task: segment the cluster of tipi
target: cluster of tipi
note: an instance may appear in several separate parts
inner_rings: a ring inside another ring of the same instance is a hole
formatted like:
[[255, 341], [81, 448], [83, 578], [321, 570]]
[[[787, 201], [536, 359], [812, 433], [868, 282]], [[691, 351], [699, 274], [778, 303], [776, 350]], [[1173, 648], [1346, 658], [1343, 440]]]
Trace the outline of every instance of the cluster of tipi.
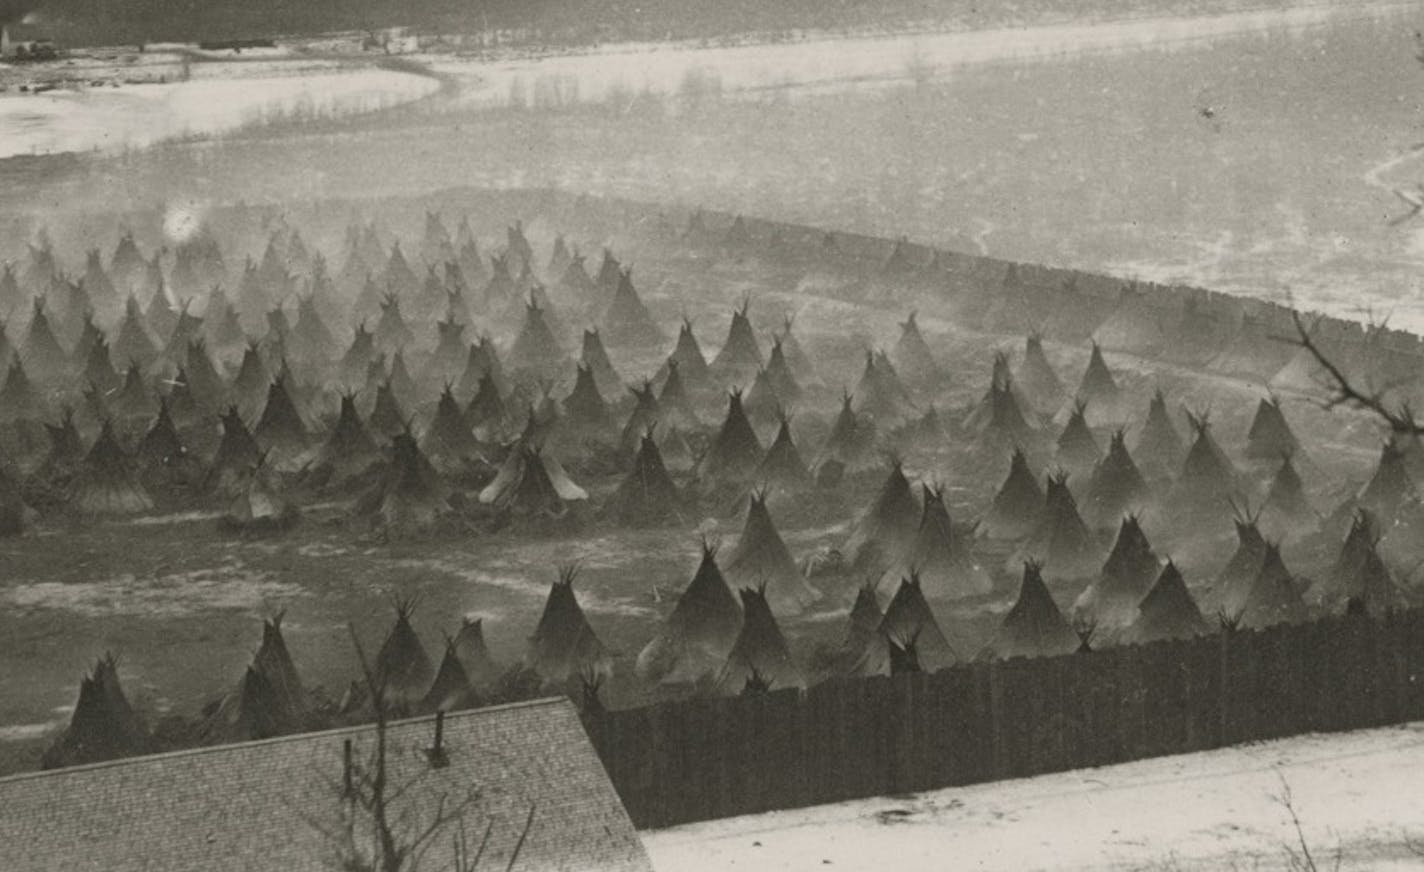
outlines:
[[[1158, 392], [1131, 449], [1122, 427], [1102, 446], [1090, 420], [1127, 421], [1129, 400], [1096, 344], [1078, 389], [1071, 397], [1035, 334], [1017, 368], [997, 356], [983, 398], [949, 421], [933, 405], [950, 380], [911, 314], [893, 350], [869, 352], [854, 391], [846, 391], [810, 463], [795, 442], [788, 412], [811, 415], [827, 387], [787, 321], [764, 356], [745, 302], [734, 311], [726, 342], [709, 362], [685, 319], [668, 354], [666, 334], [611, 251], [593, 275], [561, 236], [542, 269], [520, 225], [508, 228], [503, 249], [486, 259], [467, 221], [452, 237], [436, 214], [426, 214], [418, 268], [371, 223], [352, 223], [336, 275], [296, 229], [266, 215], [263, 257], [230, 271], [213, 229], [146, 259], [126, 234], [107, 265], [91, 251], [81, 281], [66, 277], [43, 239], [20, 269], [6, 265], [0, 285], [8, 375], [0, 389], [0, 440], [8, 455], [0, 481], [0, 513], [9, 532], [22, 530], [33, 508], [86, 515], [147, 512], [157, 503], [221, 499], [227, 525], [245, 531], [285, 527], [305, 495], [351, 494], [356, 515], [386, 534], [503, 527], [556, 528], [594, 518], [622, 527], [680, 522], [709, 504], [745, 507], [742, 535], [724, 559], [709, 545], [694, 578], [636, 661], [636, 674], [649, 683], [706, 683], [720, 693], [806, 684], [776, 620], [854, 593], [849, 632], [829, 671], [858, 676], [945, 665], [961, 658], [928, 602], [987, 596], [1022, 569], [1019, 597], [981, 656], [1048, 655], [1076, 651], [1090, 631], [1101, 641], [1149, 641], [1211, 630], [1173, 561], [1159, 559], [1144, 531], [1157, 524], [1176, 547], [1187, 537], [1209, 538], [1250, 483], [1214, 440], [1206, 415], [1194, 416], [1188, 444]], [[1237, 516], [1238, 550], [1212, 587], [1214, 615], [1253, 628], [1307, 616], [1313, 598], [1324, 608], [1392, 609], [1403, 597], [1381, 551], [1424, 518], [1408, 472], [1424, 450], [1391, 442], [1371, 483], [1323, 522], [1309, 503], [1295, 463], [1299, 446], [1276, 400], [1261, 401], [1245, 451], [1248, 461], [1274, 464], [1258, 514]], [[839, 550], [839, 589], [817, 590], [781, 538], [771, 508], [884, 480]], [[975, 464], [1012, 454], [1007, 478], [975, 524], [952, 523], [945, 491], [926, 482], [917, 490], [884, 452], [934, 453], [950, 442], [971, 446]], [[608, 672], [612, 660], [578, 607], [570, 576], [554, 586], [525, 666], [543, 683]], [[204, 721], [211, 735], [247, 737], [303, 723], [305, 709], [273, 655], [258, 658], [238, 689]], [[444, 704], [477, 686], [455, 640], [439, 670], [413, 651], [398, 621], [387, 671], [406, 706]], [[1337, 563], [1308, 589], [1285, 566], [1278, 546], [1261, 532], [1267, 523], [1349, 529]], [[80, 696], [109, 701], [117, 691], [112, 666], [101, 663]], [[609, 348], [657, 372], [630, 389], [613, 364]], [[1067, 617], [1046, 582], [1089, 582]], [[586, 323], [577, 357], [569, 352], [572, 323]], [[1032, 469], [1053, 464], [1045, 484]], [[883, 609], [876, 591], [895, 588]]]

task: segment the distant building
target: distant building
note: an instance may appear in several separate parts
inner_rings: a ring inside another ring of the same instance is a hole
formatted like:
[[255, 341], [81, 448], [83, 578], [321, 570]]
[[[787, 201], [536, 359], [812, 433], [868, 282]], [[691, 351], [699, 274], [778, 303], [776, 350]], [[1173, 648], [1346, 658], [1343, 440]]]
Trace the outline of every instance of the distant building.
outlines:
[[[330, 833], [339, 831], [345, 775], [371, 759], [376, 729], [365, 726], [0, 778], [0, 865], [9, 872], [80, 870], [167, 872], [313, 872], [338, 868]], [[516, 870], [609, 870], [651, 872], [651, 863], [569, 700], [553, 699], [455, 713], [445, 716], [439, 750], [434, 754], [436, 719], [431, 717], [395, 722], [388, 729], [387, 753], [391, 785], [410, 785], [392, 807], [402, 818], [401, 832], [412, 834], [434, 821], [437, 813], [458, 808], [470, 854], [488, 837], [478, 869], [504, 869], [517, 851]], [[453, 822], [431, 840], [422, 868], [452, 869], [460, 828]], [[356, 767], [346, 765], [348, 740]]]
[[31, 27], [22, 23], [13, 23], [0, 26], [0, 59], [13, 62], [49, 60], [58, 57], [57, 44], [51, 39], [41, 34]]

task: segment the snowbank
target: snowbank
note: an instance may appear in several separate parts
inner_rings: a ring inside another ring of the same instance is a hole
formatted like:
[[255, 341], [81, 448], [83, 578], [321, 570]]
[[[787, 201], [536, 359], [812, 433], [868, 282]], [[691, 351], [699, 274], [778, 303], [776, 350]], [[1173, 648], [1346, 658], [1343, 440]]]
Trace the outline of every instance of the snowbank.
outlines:
[[880, 798], [645, 832], [642, 836], [656, 867], [664, 872], [705, 872], [728, 869], [944, 870], [1123, 869], [1252, 869], [1289, 867], [1285, 846], [1300, 851], [1289, 809], [1279, 800], [1287, 786], [1306, 841], [1320, 868], [1333, 868], [1337, 849], [1344, 869], [1418, 868], [1424, 864], [1424, 796], [1416, 786], [1424, 766], [1424, 723], [1345, 734], [1305, 736], [1274, 742], [896, 798]]

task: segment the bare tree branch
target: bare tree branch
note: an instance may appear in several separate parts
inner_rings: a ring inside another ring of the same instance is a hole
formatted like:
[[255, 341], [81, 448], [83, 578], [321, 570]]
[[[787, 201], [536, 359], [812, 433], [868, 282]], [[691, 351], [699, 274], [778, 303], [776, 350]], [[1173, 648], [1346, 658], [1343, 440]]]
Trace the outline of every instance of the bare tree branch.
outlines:
[[1331, 395], [1322, 405], [1327, 409], [1348, 406], [1372, 412], [1386, 423], [1394, 433], [1413, 435], [1424, 433], [1424, 427], [1417, 423], [1407, 403], [1401, 403], [1395, 408], [1391, 408], [1385, 399], [1385, 391], [1369, 391], [1358, 388], [1335, 361], [1322, 349], [1312, 334], [1319, 321], [1307, 327], [1300, 313], [1292, 307], [1291, 315], [1297, 334], [1291, 342], [1307, 351], [1325, 373]]
[[512, 851], [506, 868], [506, 872], [510, 872], [514, 869], [520, 853], [524, 845], [533, 823], [536, 810], [536, 805], [532, 803], [523, 829]]

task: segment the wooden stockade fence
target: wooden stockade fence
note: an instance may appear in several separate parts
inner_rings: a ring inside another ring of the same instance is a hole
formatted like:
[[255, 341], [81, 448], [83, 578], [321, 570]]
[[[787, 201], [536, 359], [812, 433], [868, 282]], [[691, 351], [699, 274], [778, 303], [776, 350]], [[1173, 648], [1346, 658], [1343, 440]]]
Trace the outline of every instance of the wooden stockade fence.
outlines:
[[643, 708], [590, 713], [585, 719], [587, 730], [636, 826], [652, 828], [729, 816], [1004, 779], [1187, 752], [1316, 731], [1343, 731], [1424, 718], [1424, 610], [1413, 609], [1376, 620], [1357, 614], [1257, 631], [1241, 630], [1190, 640], [1121, 647], [1068, 656], [968, 664], [933, 673], [831, 681], [803, 691], [787, 690], [752, 696], [671, 702]]

